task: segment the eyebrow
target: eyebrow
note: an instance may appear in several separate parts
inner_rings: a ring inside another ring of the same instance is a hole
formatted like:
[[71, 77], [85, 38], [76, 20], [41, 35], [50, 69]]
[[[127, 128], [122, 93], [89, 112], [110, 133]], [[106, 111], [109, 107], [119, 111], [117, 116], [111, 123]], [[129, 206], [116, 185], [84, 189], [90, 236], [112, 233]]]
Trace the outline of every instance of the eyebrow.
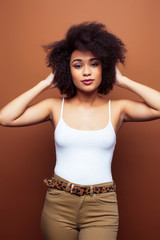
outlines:
[[[89, 61], [98, 60], [99, 62], [99, 59], [97, 58], [90, 58]], [[72, 62], [72, 63], [76, 61], [78, 61], [82, 62], [82, 59], [74, 59]]]

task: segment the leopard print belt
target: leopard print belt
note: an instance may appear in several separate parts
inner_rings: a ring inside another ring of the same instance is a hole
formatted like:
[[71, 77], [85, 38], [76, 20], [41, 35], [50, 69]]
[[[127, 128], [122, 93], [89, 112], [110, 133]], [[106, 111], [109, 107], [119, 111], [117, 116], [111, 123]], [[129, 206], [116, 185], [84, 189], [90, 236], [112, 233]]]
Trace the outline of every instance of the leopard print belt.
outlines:
[[87, 187], [75, 185], [74, 184], [69, 182], [67, 183], [64, 182], [60, 180], [58, 180], [54, 177], [53, 177], [50, 179], [46, 178], [43, 180], [45, 185], [49, 186], [49, 187], [64, 191], [81, 196], [84, 195], [91, 195], [95, 194], [111, 192], [115, 192], [116, 190], [116, 186], [114, 182], [113, 181], [113, 185], [107, 186], [103, 186], [93, 187], [92, 185]]

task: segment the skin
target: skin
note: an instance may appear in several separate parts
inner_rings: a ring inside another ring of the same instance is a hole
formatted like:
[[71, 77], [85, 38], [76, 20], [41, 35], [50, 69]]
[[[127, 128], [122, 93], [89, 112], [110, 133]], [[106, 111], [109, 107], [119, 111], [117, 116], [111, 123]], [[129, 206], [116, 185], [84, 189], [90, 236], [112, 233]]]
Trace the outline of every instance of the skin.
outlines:
[[[102, 78], [102, 68], [101, 64], [99, 60], [95, 58], [91, 52], [84, 52], [76, 51], [72, 54], [70, 62], [70, 66], [73, 82], [77, 89], [77, 93], [75, 97], [71, 99], [66, 99], [65, 104], [63, 118], [67, 124], [73, 128], [80, 130], [95, 130], [104, 128], [107, 124], [108, 120], [108, 104], [106, 100], [98, 95], [98, 86], [100, 85]], [[86, 85], [81, 81], [85, 79], [93, 79], [92, 84]]]
[[[98, 87], [101, 82], [102, 70], [102, 66], [98, 59], [92, 59], [96, 57], [90, 52], [83, 52], [76, 50], [71, 54], [70, 66], [73, 82], [77, 88], [77, 92], [76, 96], [70, 99], [66, 98], [65, 101], [63, 115], [63, 119], [68, 126], [80, 130], [94, 130], [103, 129], [108, 123], [108, 100], [98, 94]], [[2, 109], [0, 111], [0, 125], [12, 127], [16, 126], [26, 126], [35, 124], [46, 121], [51, 121], [55, 128], [59, 122], [62, 98], [48, 98], [38, 103], [31, 106], [30, 103], [37, 95], [46, 90], [54, 87], [54, 75], [51, 73], [48, 77], [40, 82], [34, 87], [21, 95], [9, 103]], [[160, 92], [139, 83], [133, 81], [122, 75], [116, 66], [116, 85], [129, 90], [141, 97], [142, 101], [138, 102], [129, 100], [113, 100], [111, 103], [111, 119], [113, 127], [116, 133], [125, 121], [145, 121], [160, 118]], [[94, 79], [91, 85], [87, 85], [83, 84], [82, 79]]]
[[[76, 50], [78, 51], [74, 51], [71, 57], [70, 62], [70, 66], [73, 82], [77, 89], [78, 94], [77, 92], [78, 97], [82, 91], [83, 96], [86, 91], [86, 96], [88, 100], [88, 94], [91, 93], [95, 92], [97, 96], [97, 89], [101, 82], [102, 78], [102, 67], [100, 61], [96, 58], [94, 56], [91, 52], [85, 51], [87, 52], [83, 52]], [[94, 80], [92, 84], [91, 85], [87, 85], [87, 86], [81, 81], [85, 79], [92, 79]]]

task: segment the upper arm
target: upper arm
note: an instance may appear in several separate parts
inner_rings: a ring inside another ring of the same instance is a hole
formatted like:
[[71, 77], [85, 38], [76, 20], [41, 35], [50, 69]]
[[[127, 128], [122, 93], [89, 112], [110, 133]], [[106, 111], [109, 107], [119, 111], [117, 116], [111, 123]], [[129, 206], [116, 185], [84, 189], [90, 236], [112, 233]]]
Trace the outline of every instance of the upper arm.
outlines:
[[120, 100], [121, 102], [121, 109], [122, 117], [124, 122], [127, 121], [148, 121], [156, 119], [160, 117], [160, 111], [157, 110], [152, 108], [145, 103], [143, 102], [134, 101], [130, 100]]
[[54, 106], [54, 99], [50, 98], [43, 100], [36, 104], [30, 106], [26, 108], [26, 109], [21, 116], [11, 122], [6, 123], [3, 125], [11, 127], [14, 126], [27, 126], [37, 124], [41, 122], [46, 122], [44, 121], [50, 120], [52, 109], [53, 104]]

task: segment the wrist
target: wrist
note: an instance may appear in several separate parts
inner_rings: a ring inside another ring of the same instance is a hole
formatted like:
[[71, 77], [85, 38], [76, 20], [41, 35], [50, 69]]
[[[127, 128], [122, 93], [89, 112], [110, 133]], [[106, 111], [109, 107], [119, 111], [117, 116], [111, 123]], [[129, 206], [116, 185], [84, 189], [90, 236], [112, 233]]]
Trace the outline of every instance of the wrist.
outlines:
[[49, 83], [45, 80], [41, 80], [43, 81], [40, 81], [37, 85], [43, 90], [47, 89], [49, 87]]
[[115, 84], [120, 87], [121, 87], [125, 88], [126, 80], [127, 82], [127, 77], [123, 76], [120, 76], [116, 82]]
[[129, 90], [132, 89], [135, 84], [135, 82], [130, 79], [126, 77], [124, 77], [122, 82], [122, 86], [127, 89]]
[[125, 88], [127, 87], [127, 82], [130, 80], [126, 77], [124, 75], [121, 79], [121, 86]]

